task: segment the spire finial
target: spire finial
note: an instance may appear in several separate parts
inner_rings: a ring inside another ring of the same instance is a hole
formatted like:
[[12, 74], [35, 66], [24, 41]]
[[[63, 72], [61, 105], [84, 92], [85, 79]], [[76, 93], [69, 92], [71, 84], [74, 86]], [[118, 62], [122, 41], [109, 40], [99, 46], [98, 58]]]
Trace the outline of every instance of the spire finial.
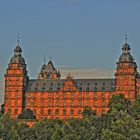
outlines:
[[20, 36], [18, 32], [18, 36], [17, 43], [19, 47], [20, 41]]
[[127, 34], [125, 34], [125, 40], [127, 44]]
[[44, 55], [44, 64], [46, 64], [46, 57]]
[[53, 58], [49, 56], [49, 61], [53, 61]]

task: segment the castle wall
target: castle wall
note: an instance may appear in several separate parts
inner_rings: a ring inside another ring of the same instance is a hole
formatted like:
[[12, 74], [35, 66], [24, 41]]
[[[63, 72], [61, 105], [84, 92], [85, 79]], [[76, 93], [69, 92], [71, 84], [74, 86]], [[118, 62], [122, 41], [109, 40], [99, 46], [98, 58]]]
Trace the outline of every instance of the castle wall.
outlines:
[[78, 117], [82, 117], [82, 114], [81, 114], [86, 106], [90, 106], [92, 109], [96, 111], [98, 115], [99, 115], [108, 111], [108, 106], [109, 100], [112, 94], [114, 94], [114, 92], [65, 92], [59, 91], [57, 92], [30, 92], [26, 93], [26, 106], [27, 110], [28, 108], [32, 110], [35, 114], [37, 118], [37, 119], [46, 118], [58, 118], [62, 119], [65, 118]]

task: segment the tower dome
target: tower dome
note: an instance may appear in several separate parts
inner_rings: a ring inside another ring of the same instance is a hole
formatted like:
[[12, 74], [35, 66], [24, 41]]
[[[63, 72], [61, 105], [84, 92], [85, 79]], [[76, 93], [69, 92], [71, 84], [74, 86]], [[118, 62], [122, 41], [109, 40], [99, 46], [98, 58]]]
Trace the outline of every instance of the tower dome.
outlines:
[[131, 49], [128, 43], [125, 43], [122, 48], [122, 51], [127, 52], [131, 50]]
[[23, 57], [18, 55], [15, 55], [11, 58], [10, 63], [16, 63], [25, 64], [25, 61]]
[[18, 45], [17, 45], [14, 50], [14, 54], [10, 61], [10, 63], [14, 63], [25, 64], [25, 61], [23, 57], [22, 56], [22, 50], [20, 46]]
[[122, 48], [122, 53], [120, 57], [119, 58], [119, 62], [133, 62], [134, 60], [133, 56], [130, 54], [130, 51], [131, 49], [128, 43], [125, 43]]
[[18, 44], [14, 50], [14, 53], [22, 53], [22, 50], [20, 46]]

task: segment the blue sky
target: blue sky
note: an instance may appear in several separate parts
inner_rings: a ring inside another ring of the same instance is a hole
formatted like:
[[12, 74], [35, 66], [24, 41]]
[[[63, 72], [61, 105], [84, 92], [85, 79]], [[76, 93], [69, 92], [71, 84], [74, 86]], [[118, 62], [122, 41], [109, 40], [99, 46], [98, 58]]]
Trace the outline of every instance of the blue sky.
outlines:
[[23, 51], [23, 55], [28, 65], [28, 69], [30, 77], [35, 77], [38, 73], [43, 62], [44, 56], [45, 56], [48, 62], [49, 57], [53, 58], [54, 63], [57, 67], [84, 68], [92, 68], [111, 69], [115, 69], [118, 58], [121, 52], [121, 47], [125, 40], [125, 34], [128, 34], [128, 41], [132, 49], [132, 52], [139, 67], [140, 65], [140, 54], [139, 56], [140, 48], [140, 7], [140, 0], [1, 0], [0, 3], [0, 77], [2, 78], [4, 74], [6, 68], [13, 53], [13, 50], [16, 45], [17, 38], [17, 34], [20, 33], [20, 40]]

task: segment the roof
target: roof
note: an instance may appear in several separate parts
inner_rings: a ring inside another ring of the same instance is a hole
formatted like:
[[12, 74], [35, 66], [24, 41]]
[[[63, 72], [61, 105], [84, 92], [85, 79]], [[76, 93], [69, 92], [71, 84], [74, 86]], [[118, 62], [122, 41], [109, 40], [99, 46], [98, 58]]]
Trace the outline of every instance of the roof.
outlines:
[[[74, 81], [75, 85], [79, 91], [104, 91], [104, 92], [108, 91], [112, 92], [110, 91], [115, 91], [115, 79], [71, 79]], [[29, 80], [27, 90], [27, 92], [54, 92], [59, 90], [63, 87], [63, 83], [67, 80], [65, 79], [49, 80], [31, 79], [33, 80]]]
[[134, 62], [134, 58], [133, 57], [130, 53], [131, 48], [130, 48], [129, 44], [125, 43], [122, 48], [122, 53], [120, 57], [119, 58], [119, 62]]
[[40, 72], [38, 76], [39, 79], [54, 79], [54, 75], [56, 74], [57, 76], [56, 80], [58, 78], [59, 79], [61, 75], [59, 71], [57, 71], [57, 68], [56, 70], [52, 62], [53, 61], [49, 61], [47, 65], [45, 64], [43, 64]]
[[22, 50], [20, 46], [18, 46], [20, 45], [16, 46], [14, 50], [14, 54], [10, 61], [10, 63], [14, 63], [25, 64], [25, 61], [23, 57], [22, 56]]

